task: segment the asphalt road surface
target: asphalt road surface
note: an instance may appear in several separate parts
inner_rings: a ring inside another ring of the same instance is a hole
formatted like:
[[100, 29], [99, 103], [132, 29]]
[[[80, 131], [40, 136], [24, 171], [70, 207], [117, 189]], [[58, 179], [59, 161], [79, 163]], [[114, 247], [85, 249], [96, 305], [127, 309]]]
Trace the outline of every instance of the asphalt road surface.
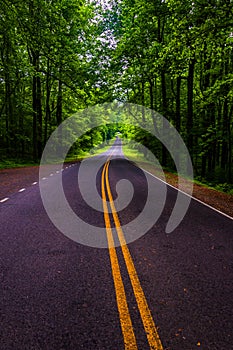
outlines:
[[[146, 234], [128, 245], [124, 245], [126, 234], [122, 229], [142, 212], [146, 202], [148, 190], [144, 172], [123, 157], [120, 144], [118, 140], [108, 152], [101, 156], [105, 163], [98, 173], [96, 180], [97, 189], [102, 199], [104, 213], [89, 206], [83, 199], [78, 185], [77, 176], [80, 164], [69, 165], [62, 173], [64, 192], [71, 207], [76, 214], [92, 226], [103, 229], [106, 235], [107, 248], [95, 248], [78, 243], [68, 238], [58, 230], [50, 220], [43, 206], [38, 183], [33, 185], [29, 184], [25, 190], [11, 195], [8, 201], [0, 203], [0, 350], [27, 350], [132, 349], [158, 349], [183, 350], [204, 349], [218, 350], [233, 349], [233, 221], [200, 203], [193, 200], [183, 221], [173, 233], [166, 234], [165, 229], [175, 203], [178, 191], [168, 186], [165, 207], [158, 221]], [[111, 197], [116, 200], [116, 185], [120, 179], [128, 179], [132, 184], [134, 191], [132, 200], [126, 208], [115, 212]], [[56, 182], [56, 173], [43, 180], [49, 191]], [[158, 189], [164, 186], [159, 179], [153, 178], [153, 184]], [[122, 246], [114, 248], [113, 241], [118, 239]], [[59, 215], [58, 203], [53, 204]], [[87, 180], [92, 171], [90, 164]]]

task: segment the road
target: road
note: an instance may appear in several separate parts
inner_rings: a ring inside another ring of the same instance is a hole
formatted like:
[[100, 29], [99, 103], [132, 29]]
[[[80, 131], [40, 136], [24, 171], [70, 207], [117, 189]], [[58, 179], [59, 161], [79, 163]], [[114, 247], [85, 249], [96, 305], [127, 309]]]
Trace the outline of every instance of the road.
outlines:
[[[201, 349], [233, 349], [233, 259], [233, 221], [200, 203], [193, 200], [183, 221], [173, 233], [166, 234], [165, 229], [175, 203], [177, 192], [174, 188], [167, 187], [166, 203], [160, 218], [147, 233], [132, 243], [115, 248], [113, 244], [114, 238], [125, 244], [126, 232], [122, 229], [142, 212], [147, 198], [147, 186], [144, 173], [133, 164], [123, 157], [120, 143], [116, 142], [108, 152], [101, 156], [105, 164], [98, 173], [96, 183], [99, 194], [101, 195], [104, 213], [91, 208], [82, 198], [77, 179], [80, 163], [71, 165], [62, 172], [64, 191], [73, 211], [89, 224], [105, 230], [108, 248], [95, 248], [75, 242], [60, 232], [50, 220], [43, 206], [38, 184], [29, 184], [24, 191], [13, 194], [8, 200], [0, 204], [0, 350], [27, 350], [132, 349], [184, 350]], [[127, 179], [133, 184], [134, 194], [131, 202], [126, 208], [115, 213], [107, 200], [116, 199], [116, 185], [120, 179]], [[56, 174], [43, 180], [48, 189], [56, 182]], [[153, 185], [158, 189], [164, 186], [159, 179], [153, 178]], [[107, 212], [111, 210], [115, 215]]]

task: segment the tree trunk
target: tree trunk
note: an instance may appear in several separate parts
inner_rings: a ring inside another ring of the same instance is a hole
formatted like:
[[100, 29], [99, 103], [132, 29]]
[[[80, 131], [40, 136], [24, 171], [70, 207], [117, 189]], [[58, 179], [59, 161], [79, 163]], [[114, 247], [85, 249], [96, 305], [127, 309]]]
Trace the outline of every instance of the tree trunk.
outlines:
[[58, 87], [57, 104], [56, 116], [57, 126], [59, 126], [61, 124], [62, 120], [62, 83], [60, 79], [58, 82]]
[[181, 102], [180, 98], [181, 88], [181, 77], [177, 77], [176, 94], [176, 128], [179, 133], [181, 130]]
[[[167, 95], [166, 82], [166, 78], [165, 73], [163, 70], [161, 74], [162, 94], [162, 112], [164, 117], [167, 118]], [[162, 147], [162, 164], [163, 166], [167, 166], [167, 150], [165, 146], [163, 144]], [[163, 135], [165, 136], [167, 132], [165, 125], [164, 123], [163, 125]]]
[[232, 125], [230, 119], [233, 113], [233, 106], [231, 106], [231, 109], [229, 114], [228, 123], [228, 136], [229, 152], [229, 156], [228, 163], [229, 167], [228, 174], [228, 180], [231, 185], [233, 181], [232, 174], [232, 129], [231, 131]]
[[[142, 75], [142, 91], [141, 95], [142, 109], [142, 127], [144, 128], [146, 127], [145, 112], [145, 85], [144, 78]], [[146, 146], [142, 148], [142, 150], [145, 158], [147, 155], [147, 146], [150, 146], [148, 145], [147, 145], [147, 141], [148, 140], [144, 139], [144, 146]]]
[[5, 90], [5, 102], [4, 100], [6, 118], [5, 121], [5, 126], [6, 144], [7, 154], [10, 155], [12, 148], [12, 143], [14, 136], [14, 130], [13, 132], [14, 127], [13, 118], [12, 93], [11, 79], [10, 72], [10, 59], [11, 61], [10, 54], [10, 41], [8, 35], [4, 35], [4, 49], [2, 53], [2, 60], [4, 68]]
[[145, 127], [145, 122], [146, 124], [145, 117], [145, 83], [143, 77], [142, 78], [142, 84], [141, 82], [142, 86], [141, 96], [142, 110], [142, 126]]
[[189, 68], [187, 84], [188, 89], [187, 104], [187, 122], [186, 126], [187, 132], [187, 146], [190, 153], [191, 158], [193, 158], [193, 93], [194, 81], [195, 61], [196, 60], [192, 59], [189, 64]]
[[228, 135], [228, 101], [226, 97], [224, 101], [223, 113], [223, 117], [222, 134], [222, 141], [221, 160], [221, 168], [226, 171], [227, 171], [227, 162], [229, 157], [228, 150], [228, 141], [227, 143]]
[[33, 103], [32, 101], [33, 109], [33, 157], [34, 161], [38, 161], [40, 158], [42, 154], [42, 115], [41, 92], [41, 82], [39, 74], [39, 52], [32, 49], [31, 51], [32, 59], [32, 63], [34, 70], [32, 93], [33, 97]]
[[50, 60], [48, 57], [47, 62], [47, 67], [46, 84], [46, 103], [45, 118], [44, 135], [44, 145], [46, 144], [48, 136], [48, 124], [50, 123], [51, 119], [50, 99], [51, 93], [50, 76]]
[[[40, 159], [42, 155], [43, 148], [42, 133], [43, 128], [42, 123], [42, 118], [43, 120], [42, 113], [42, 106], [41, 99], [42, 95], [41, 88], [41, 80], [39, 76], [37, 76], [37, 110], [38, 128], [38, 138], [37, 142], [38, 154], [38, 159]], [[38, 68], [39, 70], [39, 65]]]
[[57, 149], [57, 153], [59, 157], [63, 157], [62, 146], [62, 128], [60, 125], [62, 122], [62, 83], [61, 78], [62, 70], [60, 67], [59, 71], [58, 90], [57, 101], [56, 118], [57, 126], [60, 126], [58, 130], [58, 140]]

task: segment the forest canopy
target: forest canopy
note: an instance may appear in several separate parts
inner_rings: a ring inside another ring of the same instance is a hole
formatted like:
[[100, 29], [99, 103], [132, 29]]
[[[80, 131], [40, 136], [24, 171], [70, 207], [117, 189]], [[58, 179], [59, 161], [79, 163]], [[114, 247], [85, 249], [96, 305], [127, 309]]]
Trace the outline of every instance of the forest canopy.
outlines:
[[[231, 0], [149, 0], [145, 2], [141, 0], [101, 1], [71, 0], [2, 0], [0, 6], [0, 158], [21, 158], [39, 160], [48, 138], [61, 122], [78, 111], [88, 107], [107, 102], [120, 101], [145, 106], [160, 113], [174, 125], [183, 138], [189, 150], [197, 177], [218, 183], [232, 183], [233, 164], [232, 159], [233, 131], [233, 11]], [[154, 152], [164, 167], [171, 167], [169, 155], [164, 147], [160, 147], [141, 129], [131, 129], [121, 124], [120, 129], [123, 135], [142, 143]], [[113, 125], [105, 126], [101, 129], [95, 130], [78, 143], [80, 148], [90, 148], [114, 135], [117, 128]], [[87, 116], [79, 121], [80, 128], [87, 123]]]

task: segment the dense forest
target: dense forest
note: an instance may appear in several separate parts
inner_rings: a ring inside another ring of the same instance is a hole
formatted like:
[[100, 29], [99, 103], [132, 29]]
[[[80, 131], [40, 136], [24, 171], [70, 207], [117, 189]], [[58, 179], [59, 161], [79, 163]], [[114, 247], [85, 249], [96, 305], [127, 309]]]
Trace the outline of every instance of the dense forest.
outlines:
[[[233, 133], [233, 6], [232, 0], [149, 0], [145, 3], [141, 0], [102, 1], [72, 0], [1, 0], [0, 8], [0, 158], [32, 158], [36, 163], [40, 158], [45, 144], [53, 130], [65, 119], [79, 110], [102, 103], [116, 101], [127, 102], [145, 106], [162, 114], [175, 126], [185, 141], [191, 155], [196, 176], [212, 182], [233, 184], [233, 163], [232, 159]], [[103, 126], [102, 130], [96, 131], [79, 144], [81, 148], [89, 147], [112, 136], [116, 130], [116, 126]], [[126, 131], [121, 123], [120, 130], [124, 134], [140, 141], [150, 148], [151, 138], [140, 130]], [[169, 157], [162, 146], [158, 156], [163, 166], [169, 167]], [[84, 117], [79, 123], [81, 128], [87, 121]]]

